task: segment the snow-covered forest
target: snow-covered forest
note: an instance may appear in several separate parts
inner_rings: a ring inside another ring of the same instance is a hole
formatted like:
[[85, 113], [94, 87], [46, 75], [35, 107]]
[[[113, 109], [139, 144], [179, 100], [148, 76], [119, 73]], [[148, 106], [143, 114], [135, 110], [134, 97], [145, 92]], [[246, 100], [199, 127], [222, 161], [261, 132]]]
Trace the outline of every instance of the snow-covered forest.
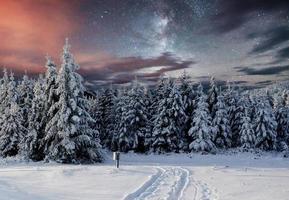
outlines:
[[70, 51], [70, 46], [67, 41], [63, 49], [61, 66], [58, 68], [48, 56], [45, 75], [35, 80], [24, 75], [22, 80], [16, 82], [12, 72], [3, 71], [0, 88], [0, 155], [4, 157], [18, 155], [24, 158], [36, 161], [49, 160], [65, 163], [84, 163], [99, 162], [103, 159], [99, 149], [104, 148], [114, 151], [146, 153], [187, 152], [197, 152], [216, 153], [220, 150], [235, 148], [245, 151], [256, 149], [267, 151], [287, 151], [289, 139], [289, 103], [288, 90], [275, 87], [262, 92], [256, 91], [243, 91], [231, 82], [225, 87], [218, 86], [212, 77], [209, 89], [205, 91], [201, 83], [192, 83], [185, 72], [178, 79], [166, 78], [161, 78], [155, 87], [147, 87], [135, 81], [128, 87], [117, 88], [111, 87], [97, 90], [95, 96], [85, 95], [85, 89], [82, 78], [77, 72], [79, 67]]

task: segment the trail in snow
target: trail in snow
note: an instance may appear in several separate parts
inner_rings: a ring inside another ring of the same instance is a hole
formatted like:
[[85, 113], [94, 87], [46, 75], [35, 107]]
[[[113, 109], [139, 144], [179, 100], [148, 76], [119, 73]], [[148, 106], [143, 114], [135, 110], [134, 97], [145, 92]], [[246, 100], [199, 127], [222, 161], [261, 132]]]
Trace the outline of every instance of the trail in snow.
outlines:
[[207, 184], [200, 181], [196, 180], [193, 178], [191, 178], [191, 184], [193, 184], [195, 188], [194, 200], [217, 200], [219, 199], [217, 194], [217, 190], [213, 188], [208, 186]]
[[183, 196], [185, 190], [189, 183], [189, 170], [179, 167], [172, 167], [162, 168], [160, 167], [156, 169], [159, 171], [154, 175], [142, 186], [135, 192], [125, 197], [124, 200], [152, 200], [156, 199], [171, 200], [181, 200]]
[[157, 173], [151, 176], [149, 180], [142, 185], [138, 190], [126, 196], [123, 200], [158, 200], [162, 199], [163, 200], [182, 200], [184, 195], [185, 191], [189, 184], [193, 185], [195, 188], [195, 193], [190, 195], [190, 199], [197, 200], [217, 200], [218, 198], [216, 190], [210, 187], [205, 183], [196, 180], [190, 177], [190, 171], [182, 167], [168, 167], [164, 168], [159, 166], [157, 169]]

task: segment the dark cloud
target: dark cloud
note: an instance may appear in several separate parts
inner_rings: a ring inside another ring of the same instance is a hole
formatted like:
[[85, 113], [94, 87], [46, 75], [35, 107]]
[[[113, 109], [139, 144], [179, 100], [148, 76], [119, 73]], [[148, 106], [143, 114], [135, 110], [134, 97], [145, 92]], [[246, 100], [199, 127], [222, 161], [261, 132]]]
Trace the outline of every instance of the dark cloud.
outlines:
[[247, 75], [278, 75], [282, 73], [282, 72], [289, 71], [289, 65], [284, 65], [282, 66], [273, 66], [260, 69], [256, 69], [252, 67], [236, 67], [236, 68], [238, 72], [241, 72]]
[[[251, 54], [256, 54], [263, 53], [269, 50], [273, 49], [277, 47], [285, 42], [289, 41], [289, 27], [287, 26], [279, 26], [281, 27], [274, 28], [264, 33], [257, 33], [249, 35], [249, 38], [253, 38], [260, 37], [262, 41], [261, 40], [260, 44], [256, 45], [250, 53]], [[281, 55], [284, 55], [283, 52], [281, 52]], [[285, 52], [286, 54], [286, 49]]]
[[[130, 82], [131, 80], [135, 79], [136, 76], [140, 79], [144, 81], [153, 81], [153, 82], [157, 81], [158, 77], [162, 75], [167, 72], [179, 70], [188, 68], [196, 62], [192, 61], [183, 61], [175, 57], [170, 53], [164, 53], [158, 57], [152, 58], [133, 57], [125, 58], [120, 58], [118, 63], [109, 64], [97, 69], [85, 70], [84, 69], [80, 71], [89, 81], [97, 80], [98, 82], [105, 83], [121, 84]], [[142, 72], [141, 70], [146, 70], [146, 72]]]
[[231, 31], [237, 29], [250, 19], [249, 14], [253, 13], [257, 11], [262, 12], [269, 12], [280, 15], [282, 17], [286, 16], [286, 15], [289, 10], [289, 4], [288, 0], [221, 0], [218, 5], [219, 5], [217, 16], [213, 16], [214, 26], [218, 32], [223, 33]]
[[284, 48], [280, 50], [277, 51], [277, 53], [276, 57], [281, 60], [285, 60], [285, 59], [289, 60], [289, 47], [285, 47], [287, 48]]
[[270, 85], [274, 84], [273, 83], [273, 81], [271, 80], [268, 80], [264, 81], [260, 81], [255, 83], [257, 86], [262, 87]]

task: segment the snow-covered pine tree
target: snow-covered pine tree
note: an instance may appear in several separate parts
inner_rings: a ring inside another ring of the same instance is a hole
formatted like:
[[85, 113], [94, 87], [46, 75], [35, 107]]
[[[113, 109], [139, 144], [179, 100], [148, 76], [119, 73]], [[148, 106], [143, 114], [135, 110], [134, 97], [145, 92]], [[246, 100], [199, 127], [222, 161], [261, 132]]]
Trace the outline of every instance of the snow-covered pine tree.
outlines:
[[145, 152], [146, 152], [150, 151], [152, 142], [152, 138], [153, 124], [153, 115], [154, 111], [153, 98], [154, 94], [151, 89], [145, 88], [144, 93], [144, 102], [147, 112], [147, 116], [146, 131], [144, 141], [144, 146]]
[[218, 89], [215, 83], [215, 78], [213, 77], [211, 77], [210, 83], [210, 87], [208, 93], [208, 100], [209, 110], [211, 114], [212, 118], [213, 116], [214, 118], [215, 112], [213, 109], [214, 106], [217, 102], [218, 93], [219, 93]]
[[82, 84], [82, 78], [76, 71], [79, 67], [75, 62], [73, 56], [70, 52], [70, 46], [67, 39], [63, 49], [62, 64], [56, 80], [57, 84], [56, 94], [58, 95], [59, 99], [50, 109], [48, 113], [55, 112], [54, 116], [47, 124], [45, 130], [46, 134], [44, 139], [45, 147], [45, 151], [47, 159], [54, 160], [58, 162], [65, 163], [100, 162], [101, 158], [99, 151], [99, 144], [93, 139], [94, 131], [88, 124], [93, 121], [88, 112], [88, 104], [87, 100], [84, 96], [84, 88]]
[[154, 125], [152, 137], [152, 142], [153, 140], [152, 147], [153, 151], [158, 153], [171, 152], [171, 151], [175, 152], [179, 152], [179, 145], [181, 138], [182, 133], [181, 132], [183, 128], [183, 124], [186, 120], [186, 116], [184, 112], [184, 108], [182, 100], [176, 85], [169, 81], [164, 88], [163, 99], [160, 100], [158, 107], [157, 114], [154, 121]]
[[240, 137], [241, 123], [241, 119], [243, 116], [244, 106], [243, 104], [245, 99], [240, 96], [239, 90], [236, 89], [229, 84], [231, 83], [227, 83], [227, 90], [226, 90], [224, 95], [226, 104], [227, 104], [228, 109], [228, 113], [229, 119], [232, 135], [232, 147], [237, 147], [240, 143], [239, 139]]
[[13, 74], [11, 72], [10, 78], [10, 82], [9, 80], [7, 91], [7, 95], [5, 99], [7, 104], [5, 106], [5, 110], [1, 117], [0, 126], [1, 126], [0, 133], [0, 152], [1, 156], [5, 157], [9, 156], [13, 156], [17, 154], [20, 148], [19, 145], [23, 137], [23, 135], [26, 131], [24, 127], [22, 125], [23, 123], [22, 112], [20, 112], [20, 108], [17, 103], [17, 99], [18, 97], [16, 89], [16, 83], [15, 83]]
[[23, 125], [25, 128], [29, 128], [28, 127], [29, 122], [28, 117], [31, 111], [32, 102], [33, 96], [33, 86], [32, 82], [26, 74], [25, 74], [21, 82], [18, 86], [17, 88], [18, 98], [18, 105], [20, 106], [23, 118]]
[[130, 138], [129, 131], [128, 127], [129, 127], [128, 115], [128, 111], [127, 109], [129, 100], [128, 97], [128, 92], [125, 90], [119, 92], [118, 96], [114, 105], [115, 111], [115, 123], [112, 141], [112, 145], [111, 149], [114, 151], [118, 150], [123, 152], [127, 152], [131, 149], [132, 143], [132, 138]]
[[98, 92], [95, 98], [90, 98], [89, 101], [90, 105], [89, 106], [89, 111], [90, 115], [94, 121], [90, 124], [91, 128], [94, 130], [94, 134], [93, 138], [99, 143], [100, 143], [99, 132], [101, 131], [99, 131], [101, 127], [101, 115], [99, 107], [99, 95]]
[[277, 125], [277, 138], [276, 136], [277, 144], [277, 150], [280, 151], [286, 151], [288, 150], [288, 146], [287, 141], [289, 137], [289, 110], [287, 106], [286, 108], [286, 101], [288, 97], [287, 93], [288, 92], [284, 90], [281, 94], [279, 93], [275, 96], [274, 101], [274, 111], [276, 119]]
[[145, 104], [144, 99], [144, 88], [140, 86], [138, 82], [136, 81], [135, 81], [132, 88], [128, 93], [127, 115], [127, 119], [129, 123], [128, 129], [130, 137], [133, 140], [132, 149], [137, 152], [144, 152], [145, 150], [144, 144], [145, 136], [148, 131], [147, 129], [148, 117], [148, 110]]
[[178, 89], [181, 96], [184, 107], [184, 113], [186, 114], [187, 118], [188, 119], [184, 122], [184, 126], [182, 132], [183, 135], [181, 136], [182, 140], [181, 141], [180, 148], [185, 151], [188, 151], [188, 145], [189, 138], [188, 134], [187, 134], [190, 128], [191, 120], [191, 116], [193, 111], [194, 105], [193, 106], [194, 95], [194, 91], [192, 86], [188, 79], [191, 78], [187, 75], [185, 70], [179, 79], [180, 83]]
[[196, 109], [198, 100], [200, 96], [204, 95], [204, 89], [202, 83], [199, 83], [197, 86], [197, 87], [195, 91], [195, 97], [193, 101], [193, 110], [194, 110]]
[[245, 150], [251, 149], [255, 147], [255, 143], [256, 139], [255, 133], [253, 129], [253, 125], [252, 125], [250, 117], [248, 113], [248, 109], [249, 108], [245, 107], [244, 114], [242, 117], [241, 121], [242, 127], [241, 125], [240, 138], [241, 147]]
[[256, 137], [256, 147], [265, 150], [272, 150], [276, 148], [276, 135], [277, 135], [276, 131], [277, 125], [273, 111], [271, 106], [270, 103], [267, 98], [260, 98], [258, 102], [257, 109], [256, 117], [254, 122]]
[[165, 96], [166, 88], [168, 83], [168, 79], [163, 76], [162, 76], [158, 82], [157, 87], [156, 85], [156, 90], [155, 95], [156, 101], [163, 99]]
[[[10, 101], [9, 97], [8, 96], [9, 81], [9, 77], [7, 71], [7, 70], [5, 67], [3, 71], [3, 76], [1, 80], [0, 91], [0, 115], [4, 114], [5, 110], [7, 107]], [[1, 116], [0, 117], [1, 119]]]
[[273, 108], [274, 104], [274, 99], [269, 90], [267, 88], [266, 93], [266, 98], [268, 101], [270, 106]]
[[114, 128], [114, 109], [113, 111], [114, 103], [114, 96], [112, 88], [108, 88], [101, 92], [99, 102], [99, 106], [101, 118], [101, 124], [99, 132], [100, 132], [100, 140], [102, 145], [109, 148], [111, 145], [111, 141], [113, 136], [113, 132], [112, 131]]
[[[46, 71], [44, 80], [45, 82], [45, 87], [44, 91], [45, 97], [45, 112], [47, 116], [45, 117], [44, 121], [45, 125], [53, 116], [56, 111], [53, 111], [53, 112], [50, 110], [52, 106], [56, 102], [58, 101], [58, 95], [56, 95], [56, 87], [57, 71], [56, 66], [49, 56], [47, 56], [46, 59], [47, 59], [46, 64]], [[49, 109], [51, 113], [51, 115], [49, 115], [49, 114]]]
[[218, 98], [217, 96], [217, 103], [214, 105], [213, 110], [215, 110], [215, 115], [212, 122], [214, 139], [214, 143], [215, 143], [217, 147], [223, 148], [227, 148], [231, 147], [232, 143], [232, 135], [229, 122], [228, 115], [228, 111], [227, 111], [224, 99], [224, 97], [222, 94], [219, 94]]
[[191, 84], [189, 80], [191, 78], [185, 73], [187, 72], [183, 72], [183, 73], [179, 79], [180, 83], [178, 89], [182, 99], [184, 107], [185, 110], [184, 110], [187, 116], [191, 115], [193, 108], [194, 91]]
[[198, 93], [199, 95], [197, 101], [196, 108], [193, 113], [193, 115], [191, 127], [188, 134], [191, 138], [191, 142], [189, 146], [190, 150], [193, 151], [197, 151], [214, 152], [216, 148], [215, 145], [212, 140], [213, 136], [211, 124], [211, 117], [208, 108], [207, 97], [202, 91], [202, 86], [201, 83], [198, 87]]
[[233, 120], [231, 126], [232, 127], [233, 143], [232, 143], [234, 147], [240, 146], [241, 143], [240, 138], [241, 138], [240, 135], [242, 127], [242, 118], [244, 117], [245, 111], [246, 109], [248, 114], [248, 116], [251, 111], [251, 108], [249, 94], [245, 92], [244, 92], [240, 94], [237, 100], [237, 103], [235, 112]]
[[22, 149], [21, 149], [23, 153], [26, 158], [31, 159], [37, 161], [43, 160], [45, 156], [42, 142], [44, 135], [44, 131], [45, 125], [43, 120], [46, 113], [44, 112], [45, 108], [45, 99], [44, 88], [41, 82], [39, 80], [35, 82], [35, 83], [33, 91], [33, 97], [31, 111], [29, 115], [28, 128], [28, 132], [23, 141], [22, 142]]
[[154, 122], [155, 121], [158, 114], [158, 110], [160, 101], [164, 98], [165, 94], [165, 90], [167, 83], [168, 79], [163, 76], [161, 76], [157, 83], [156, 87], [151, 89], [150, 91], [151, 93], [151, 104], [149, 109], [150, 111], [151, 118], [150, 120], [152, 124], [151, 137], [151, 142], [152, 140], [152, 136], [153, 132]]

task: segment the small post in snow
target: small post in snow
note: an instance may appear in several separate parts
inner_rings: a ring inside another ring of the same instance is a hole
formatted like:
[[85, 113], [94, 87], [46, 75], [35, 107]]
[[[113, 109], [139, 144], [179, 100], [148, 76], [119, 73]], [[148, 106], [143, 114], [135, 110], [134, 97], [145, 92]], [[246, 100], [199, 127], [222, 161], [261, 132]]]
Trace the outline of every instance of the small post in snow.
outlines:
[[119, 168], [120, 152], [113, 152], [113, 160], [115, 160], [116, 164], [116, 168]]

